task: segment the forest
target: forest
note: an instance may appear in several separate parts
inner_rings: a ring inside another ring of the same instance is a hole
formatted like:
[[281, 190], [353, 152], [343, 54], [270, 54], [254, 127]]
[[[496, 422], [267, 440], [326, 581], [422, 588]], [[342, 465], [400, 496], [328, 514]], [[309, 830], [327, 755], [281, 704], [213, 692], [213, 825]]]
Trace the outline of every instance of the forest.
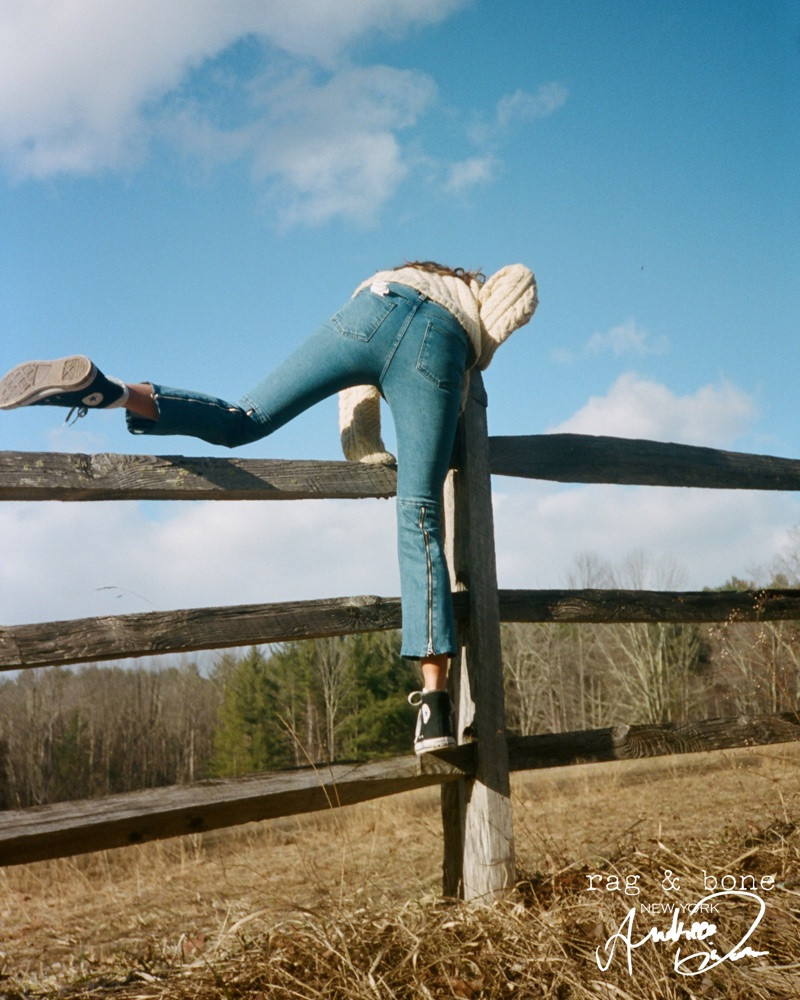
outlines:
[[[193, 660], [170, 661], [30, 670], [0, 682], [0, 808], [7, 809], [319, 762], [410, 753], [415, 714], [406, 695], [421, 685], [417, 665], [400, 657], [399, 633], [388, 632], [292, 642], [220, 653], [211, 668], [201, 671]], [[800, 622], [726, 623], [715, 625], [649, 624], [581, 625], [577, 624], [502, 625], [508, 730], [523, 735], [649, 722], [678, 722], [708, 718], [796, 711], [800, 704]], [[610, 568], [587, 559], [580, 568], [582, 586], [608, 587], [620, 585]], [[771, 579], [770, 587], [798, 586], [794, 566]], [[642, 587], [643, 564], [630, 563], [625, 583]], [[754, 582], [733, 579], [720, 589], [757, 590]]]

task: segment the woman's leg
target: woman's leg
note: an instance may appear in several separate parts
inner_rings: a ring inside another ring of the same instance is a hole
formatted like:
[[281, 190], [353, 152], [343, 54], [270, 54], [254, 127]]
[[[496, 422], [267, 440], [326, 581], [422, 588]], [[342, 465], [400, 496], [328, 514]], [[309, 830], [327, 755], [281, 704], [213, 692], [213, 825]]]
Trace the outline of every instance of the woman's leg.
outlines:
[[160, 417], [153, 394], [152, 386], [148, 383], [139, 383], [137, 384], [127, 384], [128, 394], [125, 403], [125, 409], [136, 415], [155, 422]]
[[128, 428], [134, 434], [185, 435], [197, 437], [210, 443], [232, 448], [255, 441], [270, 434], [314, 404], [348, 386], [361, 382], [376, 382], [376, 375], [365, 367], [363, 353], [357, 341], [345, 341], [330, 325], [322, 325], [281, 364], [236, 403], [197, 392], [143, 383], [129, 386], [129, 395], [126, 403]]
[[469, 349], [466, 334], [446, 310], [427, 301], [418, 310], [380, 383], [395, 420], [398, 454], [397, 514], [403, 626], [403, 655], [421, 660], [427, 688], [441, 689], [445, 686], [447, 662], [457, 649], [449, 574], [444, 553], [443, 532], [442, 487], [450, 462], [460, 407], [461, 391]]
[[137, 398], [127, 412], [129, 430], [136, 434], [190, 435], [215, 444], [234, 447], [252, 442], [270, 434], [309, 407], [344, 388], [362, 384], [377, 384], [384, 362], [383, 343], [391, 342], [407, 311], [379, 296], [364, 292], [348, 301], [339, 311], [309, 337], [280, 365], [235, 404], [210, 395], [152, 384], [150, 392], [157, 411], [157, 419], [153, 419], [146, 387], [142, 387], [145, 398]]
[[425, 689], [429, 691], [438, 690], [442, 691], [446, 689], [450, 655], [448, 654], [426, 656], [421, 659], [421, 668]]

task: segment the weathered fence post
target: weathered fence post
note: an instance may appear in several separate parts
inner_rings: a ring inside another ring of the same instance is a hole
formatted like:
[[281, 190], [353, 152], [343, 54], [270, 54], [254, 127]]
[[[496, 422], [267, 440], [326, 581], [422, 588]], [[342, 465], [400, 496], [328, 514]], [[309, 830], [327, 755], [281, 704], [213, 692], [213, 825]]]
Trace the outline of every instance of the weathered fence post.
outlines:
[[459, 743], [476, 740], [476, 775], [441, 788], [444, 837], [443, 891], [447, 896], [492, 899], [514, 887], [515, 871], [508, 752], [506, 739], [503, 676], [487, 428], [487, 398], [479, 371], [472, 372], [469, 398], [459, 425], [456, 469], [450, 472], [445, 489], [446, 539], [453, 589], [468, 591], [469, 618], [460, 627], [460, 655], [453, 660], [450, 682], [456, 708]]
[[[653, 756], [800, 741], [800, 724], [796, 710], [778, 715], [709, 719], [681, 724], [627, 726], [505, 739], [499, 612], [507, 622], [668, 623], [797, 621], [800, 617], [798, 589], [702, 592], [568, 590], [497, 592], [490, 473], [561, 482], [610, 483], [734, 489], [800, 490], [800, 461], [673, 444], [569, 434], [487, 439], [486, 397], [477, 371], [459, 430], [456, 467], [445, 488], [448, 555], [460, 622], [460, 653], [452, 675], [452, 691], [459, 710], [459, 739], [467, 745], [457, 752], [310, 768], [121, 794], [89, 802], [66, 802], [4, 812], [0, 818], [0, 866], [49, 859], [364, 801], [443, 782], [444, 888], [446, 895], [492, 899], [512, 885], [515, 876], [508, 772]], [[395, 493], [395, 471], [359, 463], [145, 456], [0, 452], [0, 501], [214, 500], [387, 497]], [[400, 598], [355, 597], [119, 615], [0, 627], [0, 671], [388, 630], [400, 626]]]

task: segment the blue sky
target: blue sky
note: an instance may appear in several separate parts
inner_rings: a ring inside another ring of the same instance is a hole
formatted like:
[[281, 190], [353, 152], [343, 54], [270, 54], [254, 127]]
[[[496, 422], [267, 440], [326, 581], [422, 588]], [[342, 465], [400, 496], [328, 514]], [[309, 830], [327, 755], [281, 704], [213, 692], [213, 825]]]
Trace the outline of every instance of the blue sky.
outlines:
[[[0, 369], [30, 358], [86, 352], [109, 374], [199, 388], [235, 399], [339, 305], [371, 270], [417, 256], [492, 270], [512, 261], [527, 262], [536, 272], [541, 302], [535, 318], [499, 351], [486, 375], [492, 434], [569, 430], [669, 440], [797, 457], [800, 426], [795, 394], [800, 256], [800, 2], [508, 2], [504, 0], [281, 0], [195, 0], [191, 2], [48, 0], [4, 4], [0, 18]], [[1, 505], [0, 621], [7, 623], [166, 607], [372, 592], [397, 593], [391, 505], [376, 504]], [[587, 552], [621, 567], [632, 551], [648, 552], [653, 578], [673, 575], [698, 588], [769, 566], [785, 551], [800, 510], [793, 495], [571, 487], [495, 481], [500, 583], [506, 586], [563, 586]], [[0, 449], [209, 454], [213, 448], [188, 439], [130, 437], [118, 413], [97, 414], [64, 429], [62, 411], [40, 408], [0, 414]], [[339, 458], [335, 402], [329, 400], [269, 439], [239, 450], [241, 456]], [[40, 586], [45, 561], [53, 587]]]

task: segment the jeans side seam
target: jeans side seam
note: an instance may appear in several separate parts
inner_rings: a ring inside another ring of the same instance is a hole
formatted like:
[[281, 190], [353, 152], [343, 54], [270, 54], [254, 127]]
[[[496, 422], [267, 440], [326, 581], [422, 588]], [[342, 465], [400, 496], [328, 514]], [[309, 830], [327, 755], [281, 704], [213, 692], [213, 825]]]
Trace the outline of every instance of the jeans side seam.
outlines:
[[427, 509], [425, 505], [421, 505], [420, 510], [419, 527], [422, 532], [425, 552], [427, 579], [427, 620], [428, 634], [427, 655], [434, 655], [433, 630], [433, 601], [434, 595], [432, 562], [429, 532], [425, 526], [425, 520]]
[[241, 408], [234, 404], [226, 405], [222, 405], [215, 400], [209, 399], [198, 400], [183, 396], [174, 395], [164, 392], [153, 392], [153, 398], [157, 407], [160, 400], [206, 406], [213, 408], [221, 412], [233, 412]]

